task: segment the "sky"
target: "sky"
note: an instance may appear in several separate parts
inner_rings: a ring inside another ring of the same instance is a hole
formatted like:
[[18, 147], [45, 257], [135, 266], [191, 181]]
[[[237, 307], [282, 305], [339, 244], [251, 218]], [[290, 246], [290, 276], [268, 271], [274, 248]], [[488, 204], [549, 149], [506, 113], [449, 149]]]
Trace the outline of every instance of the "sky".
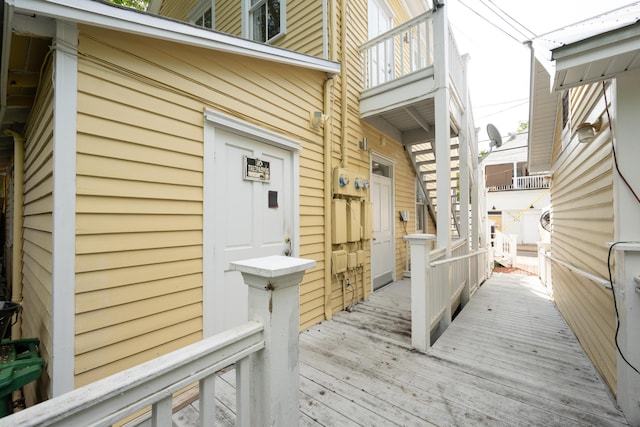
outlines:
[[[469, 71], [469, 81], [476, 127], [481, 128], [478, 137], [482, 150], [489, 144], [485, 126], [490, 123], [496, 126], [505, 140], [509, 133], [516, 131], [520, 121], [528, 121], [528, 106], [531, 51], [522, 42], [553, 31], [638, 1], [626, 0], [446, 0], [450, 23], [460, 54], [470, 54]], [[512, 23], [518, 31], [494, 14], [492, 8]], [[517, 25], [521, 23], [526, 29]]]

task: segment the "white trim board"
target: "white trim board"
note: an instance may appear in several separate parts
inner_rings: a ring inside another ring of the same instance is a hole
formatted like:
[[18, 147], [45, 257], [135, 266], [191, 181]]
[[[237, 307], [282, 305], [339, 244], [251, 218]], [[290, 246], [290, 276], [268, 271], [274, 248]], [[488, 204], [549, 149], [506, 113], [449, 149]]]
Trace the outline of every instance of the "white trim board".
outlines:
[[74, 389], [75, 331], [75, 297], [76, 177], [77, 81], [77, 54], [71, 51], [70, 46], [77, 47], [78, 31], [75, 23], [58, 21], [55, 40], [64, 42], [66, 49], [56, 49], [54, 78], [53, 159], [52, 270], [52, 333], [51, 366], [50, 397], [55, 397]]
[[334, 75], [340, 72], [340, 64], [334, 62], [225, 34], [130, 9], [113, 6], [100, 2], [81, 0], [6, 0], [6, 5], [15, 7], [15, 12], [22, 12], [89, 25], [146, 36], [209, 49], [321, 71]]

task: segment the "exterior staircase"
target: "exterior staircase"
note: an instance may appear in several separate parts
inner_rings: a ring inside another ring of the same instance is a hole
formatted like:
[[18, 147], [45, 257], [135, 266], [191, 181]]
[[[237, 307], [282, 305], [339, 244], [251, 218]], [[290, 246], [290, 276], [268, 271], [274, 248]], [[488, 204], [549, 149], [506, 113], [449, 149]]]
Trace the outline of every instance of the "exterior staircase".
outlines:
[[[437, 209], [438, 207], [436, 191], [436, 162], [435, 141], [405, 145], [407, 153], [413, 165], [419, 180], [422, 193], [427, 205], [429, 214], [434, 223], [437, 224]], [[458, 176], [459, 166], [458, 162], [459, 158], [457, 139], [453, 139], [450, 147], [451, 153], [451, 205], [450, 226], [452, 238], [459, 238], [461, 234], [460, 225], [460, 212]]]

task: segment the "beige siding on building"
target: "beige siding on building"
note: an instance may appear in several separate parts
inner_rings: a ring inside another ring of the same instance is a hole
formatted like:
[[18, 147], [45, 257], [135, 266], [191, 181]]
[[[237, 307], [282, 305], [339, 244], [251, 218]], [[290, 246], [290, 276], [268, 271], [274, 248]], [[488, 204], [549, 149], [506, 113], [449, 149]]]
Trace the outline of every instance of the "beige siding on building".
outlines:
[[198, 340], [202, 333], [202, 171], [204, 108], [213, 108], [268, 128], [302, 142], [300, 177], [301, 225], [300, 256], [317, 260], [318, 266], [307, 274], [302, 285], [301, 301], [308, 316], [314, 319], [324, 305], [322, 133], [309, 128], [309, 111], [322, 110], [322, 87], [325, 74], [291, 67], [122, 34], [83, 27], [80, 34], [78, 115], [76, 309], [76, 386], [81, 385]]
[[[597, 111], [604, 119], [603, 129], [591, 144], [579, 144], [575, 140], [566, 147], [555, 166], [551, 196], [553, 237], [552, 242], [553, 256], [599, 277], [608, 278], [606, 243], [613, 241], [613, 206], [611, 142], [606, 113]], [[572, 272], [554, 263], [553, 270], [553, 285], [554, 297], [558, 306], [603, 377], [615, 394], [616, 384], [616, 355], [614, 339], [615, 329], [615, 315], [611, 292], [599, 285]], [[586, 120], [593, 105], [601, 98], [601, 85], [592, 86], [572, 91], [571, 102], [572, 128]]]
[[215, 6], [215, 29], [221, 32], [238, 36], [242, 35], [241, 3], [235, 0], [222, 0], [220, 1], [216, 1]]
[[[52, 71], [51, 64], [47, 63], [43, 73], [42, 83], [27, 125], [24, 159], [24, 220], [22, 236], [13, 236], [14, 240], [23, 238], [23, 288], [22, 337], [38, 337], [40, 341], [39, 353], [46, 360], [50, 360], [52, 352], [51, 328], [52, 304], [52, 205], [53, 180], [52, 178], [53, 102], [54, 91], [51, 82]], [[27, 387], [25, 390], [27, 401], [31, 402], [48, 397], [37, 392], [47, 390], [51, 375], [51, 364], [47, 364], [36, 387]]]
[[199, 2], [201, 0], [164, 0], [157, 14], [181, 21], [186, 21], [189, 13]]

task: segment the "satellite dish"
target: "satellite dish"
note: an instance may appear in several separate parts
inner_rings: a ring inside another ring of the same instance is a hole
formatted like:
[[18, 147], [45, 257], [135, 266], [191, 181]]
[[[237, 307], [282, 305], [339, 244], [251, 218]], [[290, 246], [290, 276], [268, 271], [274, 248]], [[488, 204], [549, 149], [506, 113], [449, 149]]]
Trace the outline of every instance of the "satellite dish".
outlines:
[[490, 146], [493, 147], [501, 147], [502, 143], [502, 138], [499, 131], [498, 130], [493, 124], [488, 124], [487, 127], [487, 133], [489, 137], [490, 141]]
[[551, 230], [551, 227], [550, 210], [546, 210], [541, 214], [540, 219], [540, 224], [543, 229], [548, 232], [552, 231]]

